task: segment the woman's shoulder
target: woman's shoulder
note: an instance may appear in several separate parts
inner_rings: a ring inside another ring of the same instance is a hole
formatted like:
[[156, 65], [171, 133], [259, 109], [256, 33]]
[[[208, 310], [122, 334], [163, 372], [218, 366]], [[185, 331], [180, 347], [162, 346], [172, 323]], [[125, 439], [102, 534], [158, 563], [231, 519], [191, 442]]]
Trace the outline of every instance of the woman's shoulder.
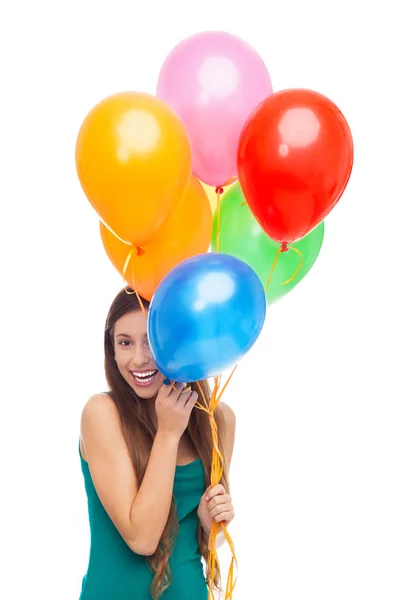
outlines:
[[115, 404], [109, 392], [101, 392], [100, 393], [96, 393], [89, 397], [85, 404], [83, 408], [84, 409], [89, 406], [90, 407], [101, 407], [111, 405], [115, 405]]
[[234, 425], [236, 421], [236, 417], [233, 409], [229, 405], [224, 402], [221, 401], [217, 404], [219, 404], [224, 420], [227, 424]]
[[98, 441], [110, 438], [114, 439], [119, 435], [120, 427], [119, 414], [115, 403], [108, 393], [98, 393], [92, 395], [86, 402], [82, 410], [81, 416], [80, 427], [81, 450], [83, 458], [87, 461], [85, 447], [88, 442], [96, 445]]
[[81, 417], [81, 422], [90, 421], [93, 419], [104, 418], [106, 419], [118, 416], [118, 411], [115, 403], [110, 394], [106, 392], [91, 395], [83, 407]]

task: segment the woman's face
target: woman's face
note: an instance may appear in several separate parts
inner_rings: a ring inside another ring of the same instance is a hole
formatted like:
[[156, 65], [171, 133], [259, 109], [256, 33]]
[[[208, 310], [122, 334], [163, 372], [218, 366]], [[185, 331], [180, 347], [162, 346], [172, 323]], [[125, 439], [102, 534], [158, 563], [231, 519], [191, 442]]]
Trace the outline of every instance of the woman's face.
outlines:
[[164, 378], [155, 365], [150, 349], [147, 336], [147, 314], [145, 315], [142, 310], [136, 310], [126, 314], [115, 323], [114, 330], [114, 337], [115, 359], [122, 375], [140, 398], [152, 398], [157, 394], [163, 382]]

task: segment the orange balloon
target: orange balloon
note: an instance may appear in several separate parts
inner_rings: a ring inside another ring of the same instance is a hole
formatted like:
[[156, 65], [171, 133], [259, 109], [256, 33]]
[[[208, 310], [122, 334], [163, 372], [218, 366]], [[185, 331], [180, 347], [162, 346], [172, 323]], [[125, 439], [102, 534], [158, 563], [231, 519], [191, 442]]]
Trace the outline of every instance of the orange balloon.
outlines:
[[[217, 195], [215, 187], [209, 185], [204, 183], [200, 180], [199, 180], [205, 191], [209, 200], [212, 212], [214, 213], [216, 211], [217, 207]], [[231, 186], [235, 184], [231, 184], [223, 187], [225, 194], [231, 187]]]
[[[191, 180], [173, 212], [167, 221], [150, 243], [142, 247], [140, 253], [134, 252], [128, 265], [125, 276], [126, 282], [143, 297], [150, 301], [157, 287], [165, 275], [174, 267], [191, 256], [207, 252], [211, 242], [212, 226], [212, 212], [207, 196], [197, 178], [192, 176]], [[120, 241], [104, 224], [100, 222], [100, 229], [102, 242], [109, 259], [122, 276], [125, 263], [132, 247]]]
[[191, 175], [191, 157], [190, 144], [183, 124], [167, 104], [152, 95], [125, 91], [106, 98], [93, 108], [84, 121], [77, 137], [75, 158], [78, 175], [85, 194], [102, 221], [121, 240], [139, 246], [148, 243], [166, 221], [184, 190]]

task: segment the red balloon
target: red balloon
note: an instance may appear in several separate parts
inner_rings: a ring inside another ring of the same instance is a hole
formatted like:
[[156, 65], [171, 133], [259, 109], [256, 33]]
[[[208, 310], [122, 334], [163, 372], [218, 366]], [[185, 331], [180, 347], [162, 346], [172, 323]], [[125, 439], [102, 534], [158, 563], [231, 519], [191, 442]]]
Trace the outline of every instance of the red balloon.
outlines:
[[290, 89], [275, 93], [258, 105], [245, 124], [240, 137], [238, 153], [238, 175], [240, 184], [248, 205], [259, 223], [269, 237], [284, 244], [291, 243], [305, 236], [322, 221], [338, 202], [349, 180], [353, 163], [353, 144], [351, 132], [346, 120], [336, 105], [324, 96], [314, 91], [303, 89]]

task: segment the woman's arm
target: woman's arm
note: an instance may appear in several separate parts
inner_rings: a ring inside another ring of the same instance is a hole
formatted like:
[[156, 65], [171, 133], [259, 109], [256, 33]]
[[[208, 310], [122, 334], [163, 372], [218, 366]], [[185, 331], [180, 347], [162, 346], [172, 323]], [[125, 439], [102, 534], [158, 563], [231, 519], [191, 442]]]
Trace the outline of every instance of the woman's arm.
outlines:
[[139, 490], [136, 476], [125, 440], [121, 430], [118, 411], [112, 399], [107, 394], [99, 394], [90, 398], [83, 410], [81, 422], [81, 435], [84, 445], [93, 482], [100, 500], [113, 523], [129, 547], [136, 553], [149, 556], [155, 552], [168, 518], [171, 504], [179, 440], [177, 437], [158, 432], [156, 435], [143, 481]]
[[226, 463], [224, 466], [224, 470], [226, 474], [227, 478], [229, 478], [229, 474], [233, 453], [235, 441], [236, 427], [236, 418], [235, 414], [233, 410], [229, 405], [224, 402], [220, 401], [220, 405], [222, 410], [223, 416], [225, 423], [225, 435], [222, 441], [225, 449], [226, 459]]
[[179, 439], [158, 431], [155, 437], [148, 464], [142, 484], [132, 504], [130, 514], [137, 538], [143, 541], [150, 555], [156, 551], [167, 521], [171, 505]]

